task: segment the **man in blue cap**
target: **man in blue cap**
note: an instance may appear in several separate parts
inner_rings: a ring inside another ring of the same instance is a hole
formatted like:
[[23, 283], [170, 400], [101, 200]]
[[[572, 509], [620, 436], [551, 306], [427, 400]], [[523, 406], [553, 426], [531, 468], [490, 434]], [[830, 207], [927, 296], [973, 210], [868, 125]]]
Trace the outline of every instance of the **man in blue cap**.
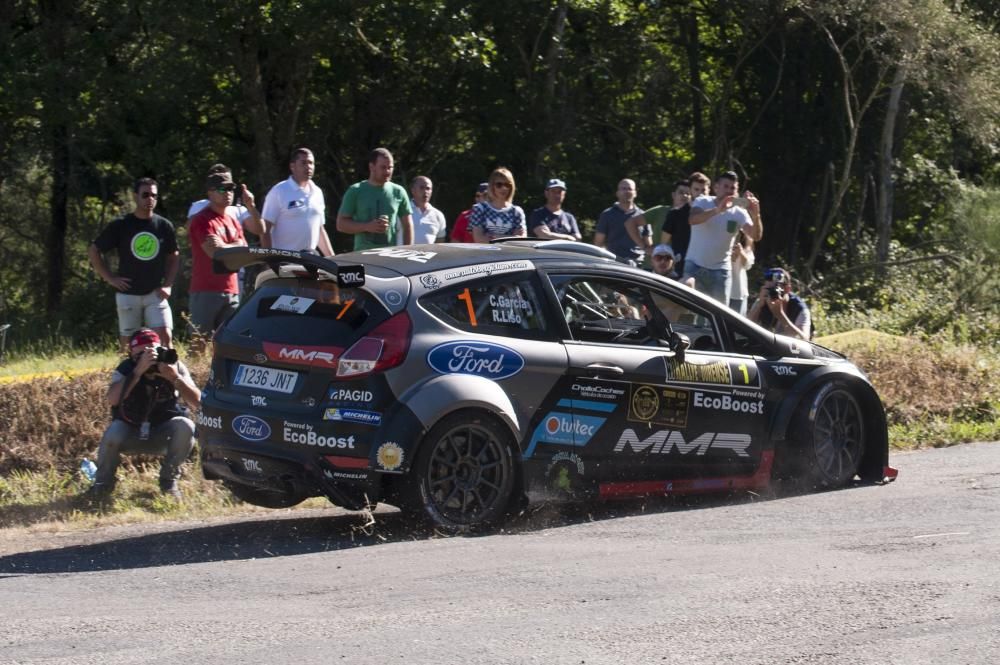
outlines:
[[579, 241], [582, 237], [575, 216], [561, 208], [567, 191], [564, 180], [554, 178], [547, 181], [544, 193], [547, 204], [532, 211], [528, 220], [528, 230], [530, 234], [542, 239], [558, 239]]

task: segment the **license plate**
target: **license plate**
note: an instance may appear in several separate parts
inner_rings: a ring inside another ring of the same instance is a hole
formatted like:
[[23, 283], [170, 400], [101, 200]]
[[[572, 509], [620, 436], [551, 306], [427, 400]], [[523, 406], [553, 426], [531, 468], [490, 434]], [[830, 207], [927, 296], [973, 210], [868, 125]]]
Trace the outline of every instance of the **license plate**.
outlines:
[[293, 392], [298, 374], [297, 372], [287, 371], [274, 368], [270, 368], [251, 365], [239, 364], [233, 382], [235, 386], [278, 392], [288, 394]]

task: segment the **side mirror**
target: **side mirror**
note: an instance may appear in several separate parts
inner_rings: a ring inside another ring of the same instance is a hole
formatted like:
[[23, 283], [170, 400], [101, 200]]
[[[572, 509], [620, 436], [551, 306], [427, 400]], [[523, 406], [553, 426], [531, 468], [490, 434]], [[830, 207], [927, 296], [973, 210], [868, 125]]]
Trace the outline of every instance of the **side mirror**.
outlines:
[[691, 345], [689, 337], [681, 333], [674, 332], [671, 334], [670, 347], [672, 351], [674, 351], [677, 362], [681, 363], [685, 362], [685, 352]]

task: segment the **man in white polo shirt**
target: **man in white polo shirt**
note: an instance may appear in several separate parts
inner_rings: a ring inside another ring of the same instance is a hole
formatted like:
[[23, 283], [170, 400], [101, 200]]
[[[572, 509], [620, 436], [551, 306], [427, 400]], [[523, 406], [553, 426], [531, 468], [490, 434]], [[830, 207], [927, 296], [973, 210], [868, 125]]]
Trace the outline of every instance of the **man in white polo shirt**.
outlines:
[[261, 215], [264, 227], [261, 242], [262, 247], [314, 252], [318, 249], [322, 256], [332, 256], [334, 252], [325, 227], [325, 202], [322, 190], [312, 179], [315, 171], [315, 160], [312, 152], [305, 148], [297, 148], [292, 154], [289, 166], [291, 174], [288, 179], [273, 186], [267, 194]]
[[[417, 176], [411, 183], [411, 199], [413, 234], [413, 244], [426, 243], [433, 243], [444, 240], [446, 236], [446, 221], [442, 212], [429, 203], [433, 190], [433, 185], [431, 179], [425, 176]], [[397, 245], [403, 245], [403, 236], [402, 232], [397, 232]]]

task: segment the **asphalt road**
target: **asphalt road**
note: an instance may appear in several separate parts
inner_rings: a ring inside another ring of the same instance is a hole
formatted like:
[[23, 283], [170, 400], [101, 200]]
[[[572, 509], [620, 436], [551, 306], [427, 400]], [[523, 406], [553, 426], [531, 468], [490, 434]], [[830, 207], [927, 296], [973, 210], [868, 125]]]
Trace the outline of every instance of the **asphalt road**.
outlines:
[[109, 531], [91, 535], [90, 543], [0, 556], [0, 663], [762, 663], [994, 664], [1000, 661], [1000, 447], [992, 443], [893, 455], [901, 477], [893, 484], [777, 498], [745, 496], [700, 501], [611, 504], [572, 509], [548, 506], [512, 523], [503, 533], [480, 537], [442, 538], [410, 529], [396, 512], [378, 513], [368, 528], [363, 517], [334, 510], [225, 523]]

